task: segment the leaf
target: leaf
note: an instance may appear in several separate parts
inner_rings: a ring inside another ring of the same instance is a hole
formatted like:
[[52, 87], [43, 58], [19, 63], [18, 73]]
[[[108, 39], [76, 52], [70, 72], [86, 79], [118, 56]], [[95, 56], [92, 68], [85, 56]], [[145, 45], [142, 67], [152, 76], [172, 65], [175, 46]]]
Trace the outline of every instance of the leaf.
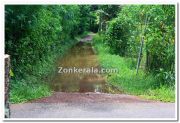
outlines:
[[14, 75], [14, 74], [10, 68], [10, 72], [9, 72], [11, 77], [15, 76]]

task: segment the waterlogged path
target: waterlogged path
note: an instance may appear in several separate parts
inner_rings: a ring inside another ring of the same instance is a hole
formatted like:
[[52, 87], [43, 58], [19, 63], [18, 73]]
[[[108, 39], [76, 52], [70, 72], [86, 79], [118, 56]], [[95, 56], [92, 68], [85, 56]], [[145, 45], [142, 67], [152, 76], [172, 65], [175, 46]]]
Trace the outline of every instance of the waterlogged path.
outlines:
[[[11, 104], [11, 117], [14, 118], [171, 118], [175, 118], [175, 103], [165, 103], [154, 101], [145, 100], [140, 98], [140, 97], [123, 94], [118, 90], [107, 84], [104, 78], [101, 74], [83, 73], [58, 73], [58, 68], [57, 71], [51, 83], [51, 87], [54, 91], [53, 95], [39, 99], [34, 100], [30, 102], [21, 104]], [[91, 67], [95, 68], [100, 69], [97, 57], [93, 51], [91, 44], [89, 43], [92, 39], [93, 35], [88, 35], [80, 41], [77, 45], [73, 47], [65, 57], [61, 60], [57, 62], [58, 66], [64, 68], [70, 68], [74, 67], [79, 68], [87, 68]]]
[[57, 62], [59, 68], [51, 84], [52, 90], [56, 91], [57, 92], [97, 92], [114, 93], [115, 90], [117, 94], [121, 92], [106, 83], [104, 78], [99, 74], [96, 72], [101, 70], [98, 61], [97, 57], [93, 51], [93, 49], [91, 45], [91, 43], [86, 43], [91, 41], [91, 37], [87, 36], [71, 49], [67, 55], [62, 59]]

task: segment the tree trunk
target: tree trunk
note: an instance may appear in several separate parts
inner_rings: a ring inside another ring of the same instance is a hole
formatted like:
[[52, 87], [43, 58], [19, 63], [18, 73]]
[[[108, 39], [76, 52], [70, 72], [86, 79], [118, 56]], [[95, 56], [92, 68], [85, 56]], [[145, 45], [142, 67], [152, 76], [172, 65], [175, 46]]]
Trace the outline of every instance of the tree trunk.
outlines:
[[141, 44], [139, 52], [137, 65], [136, 70], [136, 74], [137, 76], [138, 72], [141, 60], [142, 56], [142, 50], [144, 42], [144, 37], [142, 37], [141, 40]]

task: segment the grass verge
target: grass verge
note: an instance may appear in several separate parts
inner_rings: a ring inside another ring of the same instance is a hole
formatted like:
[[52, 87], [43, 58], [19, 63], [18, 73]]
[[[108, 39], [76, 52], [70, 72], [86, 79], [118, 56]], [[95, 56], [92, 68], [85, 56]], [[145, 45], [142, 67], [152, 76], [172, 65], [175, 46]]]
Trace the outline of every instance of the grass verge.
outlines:
[[165, 102], [174, 102], [175, 100], [175, 90], [171, 87], [166, 86], [164, 85], [160, 85], [153, 74], [149, 73], [145, 73], [144, 71], [140, 69], [138, 75], [136, 75], [136, 64], [135, 60], [131, 58], [121, 57], [118, 55], [110, 54], [109, 51], [110, 50], [108, 46], [104, 45], [103, 41], [103, 37], [96, 35], [93, 40], [93, 44], [94, 48], [97, 52], [101, 67], [104, 68], [118, 68], [119, 72], [120, 73], [113, 73], [104, 75], [106, 76], [109, 83], [117, 87], [122, 91], [125, 93], [134, 95], [138, 95], [143, 97], [147, 99], [158, 100]]
[[11, 77], [10, 84], [10, 102], [13, 103], [21, 103], [29, 101], [35, 99], [47, 96], [49, 96], [53, 93], [52, 92], [49, 86], [49, 81], [50, 83], [51, 78], [56, 70], [55, 63], [56, 60], [60, 58], [58, 57], [63, 57], [67, 50], [71, 48], [77, 41], [73, 41], [75, 42], [71, 44], [69, 42], [68, 45], [63, 46], [60, 50], [60, 52], [49, 55], [45, 57], [43, 61], [38, 61], [40, 62], [35, 65], [32, 65], [33, 69], [33, 71], [29, 73], [25, 73], [23, 76], [23, 77], [16, 76], [16, 73], [15, 75]]

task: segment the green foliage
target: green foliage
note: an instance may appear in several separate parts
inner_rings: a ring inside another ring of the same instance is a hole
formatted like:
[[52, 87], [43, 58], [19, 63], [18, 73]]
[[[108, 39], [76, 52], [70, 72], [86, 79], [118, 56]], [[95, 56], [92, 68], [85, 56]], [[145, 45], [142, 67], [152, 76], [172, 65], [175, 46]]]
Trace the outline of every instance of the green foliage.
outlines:
[[11, 77], [10, 86], [10, 101], [13, 103], [19, 103], [28, 101], [34, 99], [50, 95], [51, 93], [51, 91], [47, 83], [49, 78], [48, 79], [45, 77], [54, 71], [55, 71], [54, 66], [54, 62], [56, 55], [51, 55], [53, 56], [48, 56], [45, 60], [41, 61], [35, 65], [34, 64], [32, 74], [25, 73], [23, 78], [18, 78], [13, 76]]
[[109, 27], [106, 33], [107, 37], [106, 35], [106, 44], [110, 46], [112, 50], [112, 53], [117, 53], [122, 56], [124, 56], [127, 50], [127, 45], [128, 47], [127, 43], [128, 37], [127, 38], [128, 30], [130, 29], [126, 28], [126, 24], [125, 26], [122, 19], [115, 19], [113, 20], [109, 23]]
[[96, 9], [96, 5], [79, 5], [80, 12], [79, 21], [80, 22], [79, 25], [79, 27], [75, 30], [79, 33], [77, 34], [81, 34], [85, 32], [86, 31], [88, 31], [97, 32], [98, 24], [97, 26], [95, 19], [96, 21], [96, 17], [97, 18], [95, 13]]
[[157, 100], [167, 102], [175, 102], [175, 99], [174, 88], [169, 87], [165, 86], [160, 86], [160, 88], [150, 90], [152, 89], [149, 89], [145, 95], [140, 95], [143, 97], [149, 99]]
[[[99, 8], [101, 10], [104, 12], [104, 17], [106, 15], [107, 20], [111, 20], [111, 19], [116, 17], [120, 9], [120, 6], [118, 5], [100, 5]], [[102, 14], [102, 16], [103, 16], [103, 15]]]
[[149, 73], [149, 74], [144, 72], [143, 70], [140, 70], [138, 75], [136, 75], [136, 67], [135, 69], [136, 64], [135, 60], [131, 58], [126, 57], [122, 57], [118, 55], [112, 54], [106, 49], [109, 49], [109, 46], [105, 45], [103, 40], [106, 40], [103, 35], [96, 35], [93, 40], [93, 44], [97, 52], [101, 67], [106, 68], [115, 68], [119, 69], [119, 73], [104, 74], [107, 78], [108, 82], [115, 86], [125, 93], [143, 96], [145, 98], [159, 100], [167, 102], [174, 102], [175, 98], [175, 92], [173, 88], [168, 86], [161, 85], [160, 81], [159, 83], [159, 78], [154, 77], [154, 75]]
[[101, 53], [106, 54], [104, 53], [109, 53], [109, 49], [110, 51], [109, 46], [108, 48], [105, 44], [104, 46], [104, 35], [98, 36], [100, 35], [95, 35], [93, 39], [93, 45], [97, 52], [97, 53]]
[[149, 11], [152, 13], [149, 25], [147, 28], [147, 32], [146, 37], [147, 37], [146, 48], [148, 56], [148, 61], [147, 68], [151, 70], [158, 71], [160, 71], [160, 69], [163, 69], [167, 71], [168, 72], [172, 72], [174, 71], [175, 59], [175, 42], [174, 44], [175, 36], [175, 29], [174, 31], [175, 23], [175, 7], [173, 6], [155, 6]]
[[6, 13], [6, 23], [5, 27], [6, 35], [5, 34], [6, 42], [6, 48], [5, 46], [6, 53], [11, 55], [11, 61], [12, 69], [15, 75], [19, 77], [24, 75], [24, 73], [32, 74], [33, 70], [33, 65], [37, 64], [39, 61], [43, 61], [47, 56], [56, 53], [61, 53], [66, 45], [74, 43], [69, 39], [78, 34], [74, 31], [77, 27], [79, 23], [78, 17], [79, 17], [78, 11], [79, 11], [78, 6], [25, 6], [20, 5], [14, 6], [9, 5], [5, 7]]
[[[80, 23], [81, 21], [79, 28], [79, 33], [82, 34], [83, 32], [88, 30], [89, 28], [89, 26], [90, 22], [89, 24], [90, 20], [90, 15], [89, 17], [90, 9], [90, 5], [83, 5], [81, 6], [80, 7], [80, 14], [81, 12], [80, 17]], [[85, 23], [82, 23], [83, 22]]]
[[86, 22], [80, 22], [79, 18], [80, 16], [80, 10], [79, 6], [75, 5], [64, 6], [60, 5], [49, 6], [47, 5], [11, 5], [6, 5], [5, 8], [5, 52], [11, 56], [11, 73], [13, 73], [12, 79], [10, 83], [11, 87], [11, 102], [22, 102], [41, 97], [49, 95], [51, 92], [48, 86], [44, 80], [47, 80], [46, 76], [54, 71], [54, 64], [57, 57], [61, 56], [73, 45], [77, 42], [75, 38], [79, 32], [75, 30], [80, 27], [78, 26]]
[[173, 87], [174, 87], [175, 83], [175, 76], [174, 75], [176, 74], [170, 71], [166, 71], [162, 69], [159, 69], [161, 70], [157, 73], [156, 77], [159, 81], [160, 83], [164, 85], [164, 84], [169, 85]]
[[107, 75], [108, 79], [108, 82], [120, 88], [120, 90], [124, 91], [126, 93], [138, 95], [144, 94], [148, 89], [158, 87], [156, 84], [158, 84], [157, 82], [152, 75], [147, 75], [142, 71], [140, 71], [138, 76], [136, 76], [136, 71], [135, 67], [132, 67], [131, 64], [131, 59], [124, 58], [117, 55], [107, 54], [102, 54], [104, 55], [100, 55], [99, 58], [101, 65], [104, 68], [117, 68], [119, 69], [119, 73], [118, 73]]
[[39, 80], [35, 77], [31, 76], [31, 77], [25, 79], [17, 80], [12, 80], [11, 83], [12, 83], [11, 85], [10, 98], [10, 102], [13, 103], [19, 103], [26, 102], [30, 100], [39, 98], [50, 95], [51, 93], [50, 88], [45, 83], [39, 82]]
[[159, 77], [159, 81], [165, 81], [159, 83], [166, 84], [174, 83], [175, 69], [175, 42], [174, 44], [175, 38], [175, 29], [174, 31], [175, 23], [175, 5], [131, 5], [127, 6], [123, 6], [117, 17], [110, 21], [106, 33], [106, 37], [105, 44], [109, 45], [111, 52], [119, 55], [133, 58], [137, 58], [141, 41], [144, 36], [144, 45], [142, 57], [145, 57], [145, 63], [144, 65], [148, 71], [152, 72], [156, 74], [161, 73], [161, 69], [170, 75], [172, 79], [168, 79], [167, 82], [164, 77], [169, 75], [163, 75], [163, 78], [160, 74], [155, 77]]
[[[44, 78], [50, 73], [52, 73], [53, 64], [56, 58], [63, 55], [70, 47], [76, 43], [75, 37], [80, 34], [82, 35], [89, 31], [97, 32], [98, 28], [101, 33], [101, 36], [95, 36], [93, 44], [99, 55], [102, 67], [108, 68], [112, 67], [116, 67], [120, 69], [120, 74], [107, 75], [109, 82], [122, 88], [126, 92], [140, 95], [149, 90], [145, 95], [151, 95], [150, 98], [159, 93], [159, 96], [155, 96], [155, 98], [165, 100], [164, 95], [169, 96], [168, 101], [173, 99], [173, 93], [170, 97], [167, 92], [171, 93], [174, 91], [170, 91], [169, 86], [174, 86], [175, 82], [175, 12], [175, 5], [126, 5], [122, 6], [108, 5], [51, 5], [5, 5], [5, 53], [11, 55], [11, 69], [12, 80], [11, 85], [12, 89], [11, 94], [11, 98], [12, 102], [22, 102], [50, 94], [49, 88], [44, 82]], [[135, 75], [136, 61], [142, 37], [144, 38], [144, 45], [142, 57], [145, 63], [141, 66], [145, 66], [148, 74], [144, 73], [142, 69], [139, 72], [138, 76]], [[23, 93], [26, 89], [28, 91]]]

